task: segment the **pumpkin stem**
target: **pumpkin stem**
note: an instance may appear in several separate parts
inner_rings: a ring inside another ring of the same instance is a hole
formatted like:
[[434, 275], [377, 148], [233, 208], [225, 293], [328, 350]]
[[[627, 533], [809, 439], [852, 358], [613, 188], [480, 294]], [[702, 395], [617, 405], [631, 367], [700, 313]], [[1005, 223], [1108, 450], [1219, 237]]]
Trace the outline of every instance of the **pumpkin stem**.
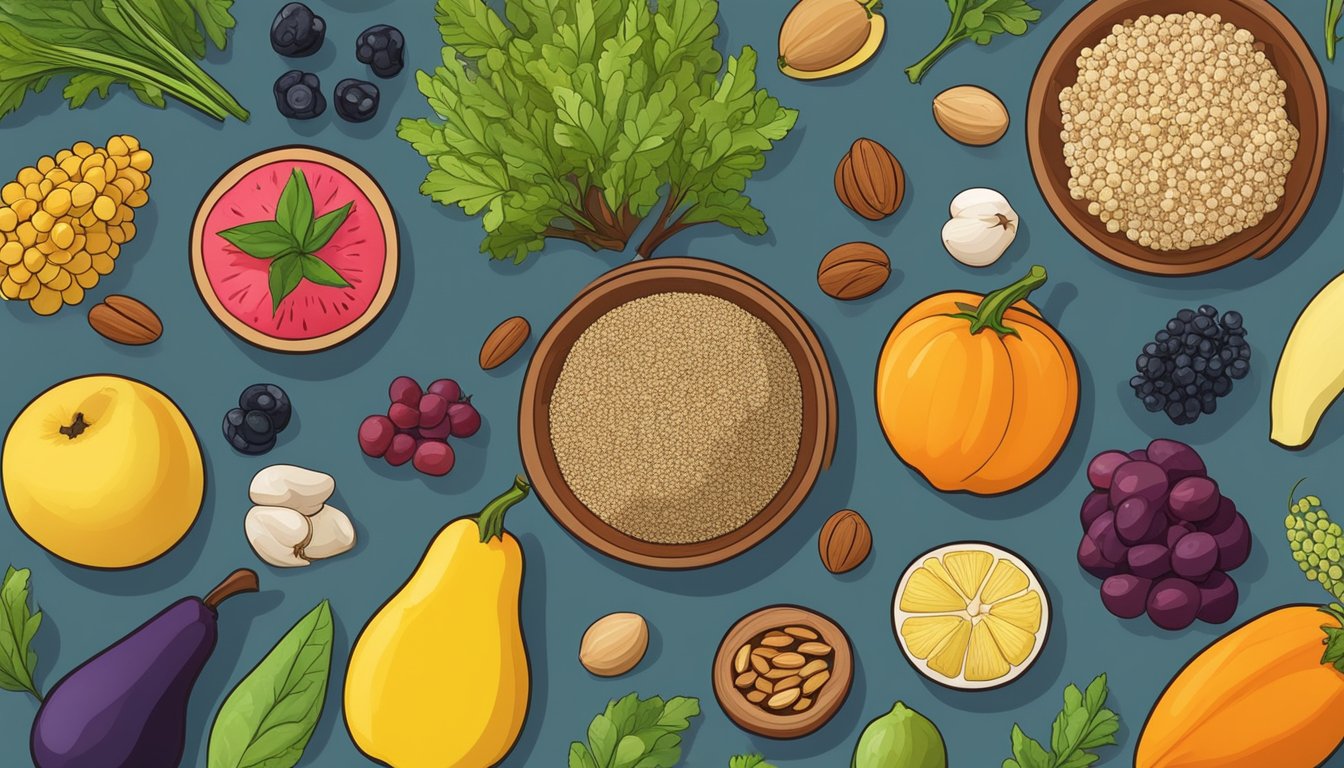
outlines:
[[1036, 289], [1045, 284], [1048, 276], [1044, 267], [1037, 265], [1031, 268], [1027, 275], [1010, 285], [986, 295], [974, 311], [956, 315], [971, 321], [971, 334], [976, 334], [988, 328], [1001, 335], [1018, 335], [1017, 330], [1003, 325], [1006, 311], [1016, 303], [1025, 299]]
[[525, 499], [529, 495], [530, 485], [523, 476], [519, 475], [515, 478], [513, 486], [487, 504], [476, 519], [480, 533], [480, 541], [484, 544], [494, 538], [502, 538], [504, 531], [504, 517], [508, 509]]
[[1344, 608], [1335, 602], [1318, 610], [1334, 618], [1338, 625], [1321, 625], [1325, 638], [1322, 642], [1326, 647], [1321, 660], [1321, 665], [1330, 665], [1344, 674]]

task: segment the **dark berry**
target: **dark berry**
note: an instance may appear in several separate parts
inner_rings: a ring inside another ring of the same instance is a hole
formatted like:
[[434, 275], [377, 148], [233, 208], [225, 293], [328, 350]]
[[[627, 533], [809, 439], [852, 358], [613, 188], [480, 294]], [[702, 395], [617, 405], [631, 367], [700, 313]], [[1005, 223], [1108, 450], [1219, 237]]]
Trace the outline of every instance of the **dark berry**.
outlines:
[[1195, 312], [1189, 308], [1178, 311], [1177, 318], [1184, 323], [1191, 323], [1195, 318]]
[[268, 442], [274, 443], [275, 437], [275, 431], [269, 416], [265, 412], [258, 410], [245, 411], [243, 423], [238, 429], [239, 433], [250, 443], [259, 445]]
[[1183, 309], [1154, 334], [1153, 341], [1145, 344], [1134, 362], [1139, 375], [1130, 377], [1130, 386], [1147, 411], [1165, 413], [1176, 424], [1192, 424], [1202, 414], [1215, 413], [1218, 399], [1230, 393], [1233, 381], [1249, 374], [1251, 351], [1241, 315], [1233, 311], [1220, 315], [1215, 307], [1206, 304], [1194, 309]]
[[273, 21], [270, 35], [271, 45], [276, 52], [284, 56], [295, 57], [309, 56], [321, 48], [325, 38], [326, 26], [324, 19], [314, 14], [311, 9], [302, 3], [294, 2], [283, 6]]
[[270, 418], [275, 432], [279, 433], [287, 427], [292, 415], [292, 407], [287, 393], [275, 384], [255, 384], [244, 390], [239, 399], [239, 407], [246, 410], [259, 410], [265, 412]]
[[378, 111], [380, 96], [378, 87], [370, 82], [353, 79], [346, 79], [337, 84], [334, 92], [336, 113], [349, 122], [364, 122], [373, 118]]
[[377, 25], [367, 29], [358, 36], [356, 43], [356, 58], [362, 63], [369, 65], [376, 75], [383, 78], [389, 78], [396, 75], [403, 69], [404, 61], [405, 38], [399, 29], [386, 25]]
[[251, 435], [248, 425], [247, 413], [241, 409], [233, 409], [226, 413], [223, 425], [223, 432], [226, 439], [234, 449], [247, 455], [258, 455], [268, 452], [275, 444], [275, 438], [272, 434], [269, 439], [257, 440], [250, 440]]
[[283, 75], [276, 81], [273, 89], [278, 111], [287, 118], [303, 120], [315, 118], [324, 112], [327, 105], [325, 97], [322, 93], [320, 81], [316, 74], [292, 70]]

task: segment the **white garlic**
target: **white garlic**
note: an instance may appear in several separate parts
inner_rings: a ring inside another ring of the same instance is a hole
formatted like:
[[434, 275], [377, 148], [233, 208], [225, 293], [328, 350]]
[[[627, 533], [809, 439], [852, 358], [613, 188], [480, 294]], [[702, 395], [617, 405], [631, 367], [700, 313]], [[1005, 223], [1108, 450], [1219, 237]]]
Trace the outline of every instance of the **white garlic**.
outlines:
[[348, 516], [331, 505], [325, 505], [319, 513], [307, 518], [311, 526], [311, 539], [301, 550], [299, 554], [310, 560], [329, 558], [347, 552], [356, 545], [356, 533]]
[[249, 494], [254, 505], [287, 507], [306, 515], [316, 515], [335, 491], [335, 479], [329, 475], [297, 466], [280, 464], [264, 468], [255, 475], [250, 485]]
[[986, 267], [996, 262], [1013, 242], [1017, 233], [1019, 217], [1002, 195], [992, 189], [975, 188], [964, 191], [955, 197], [950, 206], [951, 219], [943, 226], [942, 237], [945, 248], [958, 261], [971, 267]]
[[310, 561], [300, 554], [312, 538], [312, 527], [307, 517], [292, 509], [273, 506], [254, 506], [248, 512], [245, 521], [245, 534], [250, 544], [258, 556], [267, 563], [279, 567], [300, 567], [308, 565]]

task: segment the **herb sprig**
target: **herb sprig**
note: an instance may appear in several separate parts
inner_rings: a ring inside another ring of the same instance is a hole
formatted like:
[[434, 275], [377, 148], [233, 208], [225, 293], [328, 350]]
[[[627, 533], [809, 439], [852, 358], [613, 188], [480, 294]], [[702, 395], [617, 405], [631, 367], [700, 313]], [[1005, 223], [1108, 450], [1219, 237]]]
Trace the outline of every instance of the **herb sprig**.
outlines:
[[734, 756], [730, 759], [729, 768], [776, 768], [772, 764], [768, 763], [762, 755], [758, 754]]
[[1101, 758], [1089, 750], [1117, 744], [1115, 735], [1119, 727], [1119, 717], [1104, 706], [1108, 693], [1106, 675], [1102, 674], [1093, 680], [1084, 693], [1071, 683], [1064, 691], [1064, 706], [1053, 722], [1049, 752], [1038, 742], [1026, 735], [1018, 725], [1014, 724], [1011, 735], [1013, 757], [1004, 760], [1002, 768], [1086, 768]]
[[697, 698], [677, 697], [666, 700], [656, 696], [641, 700], [636, 693], [632, 693], [620, 699], [611, 701], [603, 712], [592, 721], [587, 732], [588, 743], [576, 742], [571, 743], [567, 768], [673, 768], [681, 758], [681, 734], [689, 728], [691, 719], [701, 714]]
[[43, 697], [36, 685], [34, 677], [37, 661], [37, 655], [31, 644], [41, 625], [42, 613], [29, 610], [29, 581], [31, 573], [28, 569], [15, 570], [12, 566], [7, 568], [3, 582], [0, 586], [0, 688], [8, 691], [29, 693], [40, 701]]
[[1344, 41], [1344, 37], [1338, 36], [1338, 27], [1344, 12], [1344, 0], [1327, 0], [1325, 18], [1326, 53], [1329, 60], [1334, 61], [1337, 45], [1340, 41]]
[[941, 57], [958, 44], [966, 40], [972, 40], [980, 45], [987, 45], [995, 36], [1005, 33], [1017, 36], [1025, 34], [1029, 24], [1038, 21], [1041, 16], [1040, 10], [1031, 6], [1024, 0], [947, 0], [952, 16], [948, 29], [942, 41], [922, 60], [905, 70], [911, 83], [919, 83], [928, 71]]

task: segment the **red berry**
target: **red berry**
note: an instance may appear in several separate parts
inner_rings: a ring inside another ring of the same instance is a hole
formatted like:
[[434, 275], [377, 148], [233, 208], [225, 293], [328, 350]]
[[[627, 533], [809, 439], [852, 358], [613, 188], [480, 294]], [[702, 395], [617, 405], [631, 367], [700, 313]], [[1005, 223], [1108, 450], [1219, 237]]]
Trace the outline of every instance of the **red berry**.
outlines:
[[433, 476], [442, 476], [448, 474], [455, 464], [455, 454], [451, 446], [445, 442], [425, 440], [419, 443], [415, 450], [413, 461], [413, 466], [420, 472]]
[[406, 430], [416, 428], [419, 423], [420, 415], [418, 409], [410, 405], [398, 402], [392, 404], [388, 410], [388, 417], [398, 428]]
[[420, 428], [418, 432], [421, 438], [436, 440], [445, 440], [451, 435], [452, 429], [452, 422], [446, 415], [439, 424], [428, 428]]
[[441, 424], [445, 420], [450, 401], [439, 395], [431, 393], [423, 396], [419, 404], [419, 418], [418, 425], [422, 428], [432, 428]]
[[396, 427], [388, 417], [380, 415], [373, 415], [366, 418], [359, 427], [358, 437], [361, 450], [368, 456], [375, 458], [382, 457], [388, 450], [396, 433]]
[[413, 408], [417, 406], [422, 395], [422, 391], [418, 383], [410, 377], [402, 376], [393, 380], [389, 388], [389, 398], [392, 403], [402, 403]]
[[448, 416], [452, 423], [451, 436], [461, 438], [466, 438], [475, 434], [480, 428], [482, 424], [481, 416], [475, 407], [468, 402], [464, 401], [451, 404], [448, 409]]
[[411, 459], [416, 449], [416, 439], [408, 434], [402, 433], [394, 436], [388, 449], [384, 456], [385, 460], [392, 466], [400, 466]]
[[440, 379], [431, 383], [428, 388], [427, 392], [441, 396], [450, 403], [458, 401], [462, 399], [462, 391], [460, 386], [455, 380], [449, 379]]

